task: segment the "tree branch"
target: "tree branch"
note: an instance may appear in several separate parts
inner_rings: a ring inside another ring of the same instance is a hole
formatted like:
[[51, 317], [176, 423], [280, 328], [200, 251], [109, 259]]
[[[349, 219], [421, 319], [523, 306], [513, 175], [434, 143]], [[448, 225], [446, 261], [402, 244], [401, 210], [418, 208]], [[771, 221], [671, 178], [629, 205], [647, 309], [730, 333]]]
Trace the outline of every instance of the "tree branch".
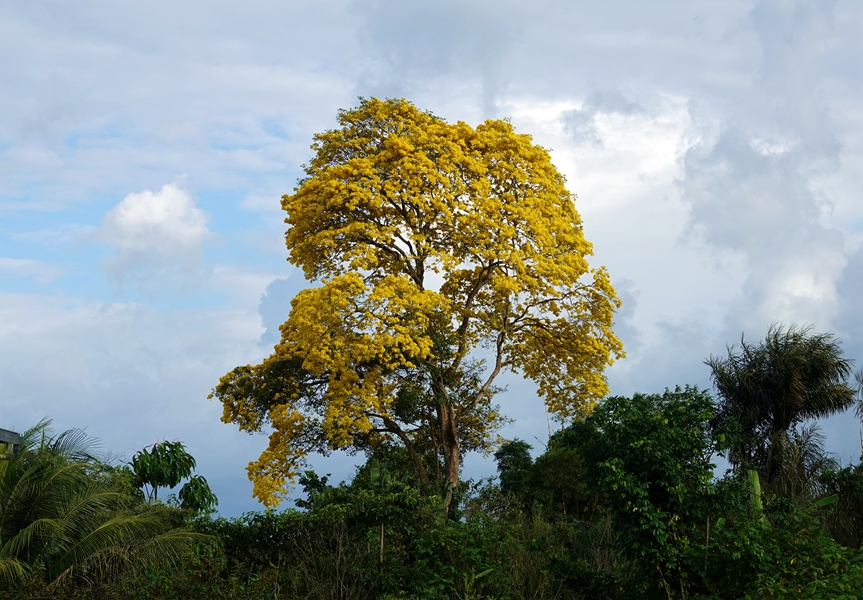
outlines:
[[404, 431], [399, 427], [397, 423], [390, 418], [380, 415], [375, 415], [380, 417], [388, 431], [396, 435], [401, 439], [405, 446], [411, 459], [415, 465], [419, 474], [421, 482], [424, 487], [429, 487], [431, 483], [426, 470], [419, 456], [413, 443]]
[[466, 297], [461, 322], [457, 331], [459, 338], [459, 344], [455, 359], [453, 363], [450, 367], [450, 371], [456, 369], [466, 354], [465, 343], [465, 334], [469, 325], [470, 319], [470, 309], [480, 289], [487, 283], [494, 268], [500, 265], [500, 261], [493, 261], [483, 267], [472, 288]]

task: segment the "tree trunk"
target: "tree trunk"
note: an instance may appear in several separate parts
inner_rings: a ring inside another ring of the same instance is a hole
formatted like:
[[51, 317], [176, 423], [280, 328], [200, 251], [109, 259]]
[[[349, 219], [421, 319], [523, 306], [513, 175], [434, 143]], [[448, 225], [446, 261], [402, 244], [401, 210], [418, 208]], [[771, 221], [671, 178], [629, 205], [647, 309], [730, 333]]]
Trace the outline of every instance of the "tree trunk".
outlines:
[[777, 429], [772, 432], [770, 440], [770, 445], [768, 449], [766, 463], [764, 467], [764, 483], [766, 483], [769, 491], [782, 494], [777, 490], [773, 488], [786, 470], [788, 431]]
[[457, 416], [453, 407], [439, 404], [437, 411], [440, 424], [443, 455], [444, 461], [444, 476], [443, 487], [445, 511], [448, 515], [454, 491], [459, 482], [460, 458], [457, 424]]

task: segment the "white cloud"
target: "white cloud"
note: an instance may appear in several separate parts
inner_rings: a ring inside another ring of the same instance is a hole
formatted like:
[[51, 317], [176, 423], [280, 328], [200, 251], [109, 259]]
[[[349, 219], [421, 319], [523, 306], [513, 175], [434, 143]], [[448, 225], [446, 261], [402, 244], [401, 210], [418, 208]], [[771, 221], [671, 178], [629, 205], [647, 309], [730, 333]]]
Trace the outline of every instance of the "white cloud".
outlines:
[[201, 284], [203, 248], [205, 242], [215, 237], [207, 226], [209, 215], [195, 206], [196, 202], [192, 195], [175, 184], [167, 184], [157, 192], [145, 191], [128, 195], [105, 215], [102, 225], [95, 233], [96, 238], [114, 247], [114, 255], [106, 258], [103, 267], [119, 291], [129, 282], [134, 280], [140, 293], [149, 296], [157, 295], [171, 285], [180, 285], [182, 291]]
[[563, 118], [565, 129], [577, 144], [590, 144], [598, 146], [603, 144], [597, 125], [598, 118], [602, 116], [628, 116], [640, 114], [645, 110], [640, 104], [618, 91], [606, 91], [591, 94], [583, 103], [581, 108], [568, 111], [564, 113]]
[[52, 281], [62, 274], [62, 270], [56, 266], [32, 259], [21, 259], [0, 257], [0, 273], [20, 277], [31, 277], [41, 283], [46, 283]]

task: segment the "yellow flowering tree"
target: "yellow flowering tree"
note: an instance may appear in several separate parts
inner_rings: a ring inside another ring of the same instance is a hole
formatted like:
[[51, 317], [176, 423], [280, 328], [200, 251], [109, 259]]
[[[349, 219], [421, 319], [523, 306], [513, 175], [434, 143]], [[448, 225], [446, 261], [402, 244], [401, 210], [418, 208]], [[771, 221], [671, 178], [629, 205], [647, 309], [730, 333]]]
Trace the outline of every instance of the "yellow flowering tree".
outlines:
[[255, 496], [267, 506], [278, 504], [310, 452], [369, 447], [389, 440], [403, 443], [424, 485], [439, 485], [448, 506], [465, 450], [491, 450], [502, 419], [492, 401], [495, 378], [504, 370], [518, 371], [534, 381], [550, 412], [565, 420], [586, 413], [608, 391], [603, 369], [624, 353], [612, 330], [613, 311], [620, 304], [604, 268], [590, 270], [586, 257], [592, 253], [570, 194], [546, 151], [503, 120], [489, 120], [475, 128], [461, 121], [452, 125], [404, 100], [369, 100], [339, 114], [339, 128], [315, 136], [314, 156], [293, 194], [283, 196], [290, 262], [321, 285], [298, 293], [273, 354], [259, 365], [238, 367], [223, 377], [211, 394], [224, 404], [223, 420], [250, 432], [271, 429], [268, 448], [248, 468]]

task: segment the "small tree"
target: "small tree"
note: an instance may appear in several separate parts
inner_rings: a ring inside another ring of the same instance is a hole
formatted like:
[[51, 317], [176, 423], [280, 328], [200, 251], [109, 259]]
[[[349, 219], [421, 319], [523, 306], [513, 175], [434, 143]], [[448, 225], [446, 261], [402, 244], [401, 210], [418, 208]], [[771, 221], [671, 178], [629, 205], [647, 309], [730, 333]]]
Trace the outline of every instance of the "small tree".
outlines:
[[[620, 305], [605, 269], [589, 269], [586, 257], [591, 254], [574, 201], [545, 149], [533, 144], [529, 136], [516, 134], [508, 121], [490, 120], [474, 128], [462, 122], [451, 124], [402, 100], [363, 100], [357, 109], [339, 112], [340, 128], [315, 136], [314, 156], [294, 193], [283, 197], [282, 205], [287, 214], [289, 260], [322, 285], [302, 291], [294, 299], [275, 352], [260, 365], [238, 367], [223, 377], [211, 394], [224, 404], [223, 420], [250, 432], [272, 427], [268, 448], [248, 468], [256, 497], [270, 507], [279, 502], [310, 452], [366, 448], [396, 439], [406, 447], [423, 486], [438, 485], [448, 506], [458, 482], [462, 455], [466, 450], [493, 450], [502, 418], [492, 402], [495, 378], [505, 369], [519, 371], [535, 382], [550, 411], [563, 419], [584, 414], [609, 390], [602, 371], [624, 352], [611, 329], [614, 309]], [[486, 347], [488, 365], [472, 353]]]
[[196, 461], [186, 450], [182, 442], [164, 442], [153, 444], [151, 449], [145, 448], [134, 455], [130, 464], [136, 477], [138, 486], [143, 488], [149, 502], [158, 500], [158, 488], [174, 488], [185, 478], [192, 477], [180, 491], [180, 498], [184, 508], [194, 508], [194, 510], [209, 510], [217, 504], [217, 500], [203, 477], [191, 475], [196, 467]]

